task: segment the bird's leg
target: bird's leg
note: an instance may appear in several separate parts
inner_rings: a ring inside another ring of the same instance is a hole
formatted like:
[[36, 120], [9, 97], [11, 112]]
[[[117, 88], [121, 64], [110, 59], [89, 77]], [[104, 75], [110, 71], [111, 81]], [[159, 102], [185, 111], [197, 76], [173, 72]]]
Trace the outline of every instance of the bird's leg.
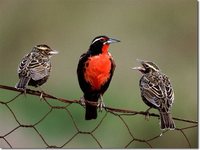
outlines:
[[85, 106], [85, 99], [83, 95], [80, 99], [80, 104], [83, 106]]
[[149, 112], [151, 108], [150, 106], [145, 112], [146, 113], [145, 118], [145, 120], [149, 120]]
[[27, 88], [23, 89], [23, 92], [26, 96], [26, 89]]
[[43, 93], [45, 92], [41, 91], [40, 98], [41, 101], [43, 98]]
[[159, 136], [161, 137], [163, 135], [163, 131], [162, 130]]
[[99, 101], [97, 105], [98, 108], [99, 106], [99, 110], [101, 113], [104, 106], [105, 108], [105, 104], [104, 104], [102, 95], [100, 95]]
[[40, 93], [41, 93], [40, 96], [40, 100], [44, 99], [43, 96], [44, 92], [45, 93], [39, 85]]
[[21, 94], [24, 94], [26, 97], [26, 88], [15, 88], [21, 91]]
[[23, 93], [26, 98], [26, 88], [22, 89], [23, 91], [21, 93], [22, 95]]

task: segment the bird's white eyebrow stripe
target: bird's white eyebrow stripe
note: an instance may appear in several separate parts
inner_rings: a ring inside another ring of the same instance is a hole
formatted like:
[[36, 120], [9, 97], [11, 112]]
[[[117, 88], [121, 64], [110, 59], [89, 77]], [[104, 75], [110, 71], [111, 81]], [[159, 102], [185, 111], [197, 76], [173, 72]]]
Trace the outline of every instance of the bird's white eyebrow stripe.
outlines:
[[157, 71], [159, 69], [154, 68], [156, 67], [151, 66], [153, 69]]
[[49, 48], [43, 47], [39, 47], [39, 49], [46, 50]]
[[35, 47], [42, 50], [47, 50], [49, 48], [45, 47]]
[[148, 66], [152, 68], [156, 71], [160, 71], [154, 67], [155, 66], [150, 65]]
[[102, 37], [95, 39], [92, 43], [92, 44], [101, 39], [103, 39], [103, 37]]

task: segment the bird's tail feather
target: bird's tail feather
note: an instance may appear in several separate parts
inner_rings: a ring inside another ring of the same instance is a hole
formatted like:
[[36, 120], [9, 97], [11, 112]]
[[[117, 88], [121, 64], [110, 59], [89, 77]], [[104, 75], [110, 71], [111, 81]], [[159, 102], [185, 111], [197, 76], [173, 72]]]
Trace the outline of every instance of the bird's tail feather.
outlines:
[[97, 117], [97, 107], [96, 106], [92, 106], [92, 105], [86, 103], [86, 107], [85, 120], [87, 120], [96, 119]]
[[161, 125], [161, 129], [171, 129], [171, 130], [175, 129], [175, 124], [172, 118], [172, 116], [170, 112], [161, 112], [160, 110], [160, 115]]
[[20, 78], [19, 82], [15, 85], [15, 88], [20, 89], [25, 89], [30, 79], [31, 78], [25, 77], [21, 78]]

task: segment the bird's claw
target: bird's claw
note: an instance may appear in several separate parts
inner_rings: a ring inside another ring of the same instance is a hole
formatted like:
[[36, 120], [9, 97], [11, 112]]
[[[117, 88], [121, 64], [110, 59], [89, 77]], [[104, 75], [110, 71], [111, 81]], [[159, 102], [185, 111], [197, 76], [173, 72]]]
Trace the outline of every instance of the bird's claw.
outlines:
[[161, 137], [163, 134], [163, 132], [161, 132], [159, 136]]
[[102, 112], [103, 108], [104, 106], [105, 108], [105, 105], [102, 99], [100, 99], [99, 103], [98, 101], [97, 107], [98, 107], [100, 112]]
[[85, 101], [84, 97], [81, 97], [80, 100], [80, 104], [83, 106], [85, 106]]
[[21, 90], [21, 94], [24, 94], [26, 97], [26, 88], [17, 88], [16, 86], [16, 89]]
[[21, 94], [24, 94], [25, 98], [26, 96], [26, 88], [16, 88], [20, 90], [21, 90]]
[[24, 94], [26, 98], [26, 90], [27, 89], [23, 89], [22, 94]]
[[39, 87], [40, 97], [39, 96], [40, 100], [45, 100], [45, 97], [42, 96], [46, 94], [45, 93], [40, 86], [36, 86]]
[[42, 91], [41, 90], [40, 99], [40, 100], [44, 99], [43, 96], [44, 92]]
[[148, 121], [150, 117], [149, 112], [149, 110], [152, 108], [148, 108], [145, 112], [146, 113], [145, 117], [146, 118], [144, 119]]
[[149, 112], [146, 112], [145, 119], [146, 120], [148, 121], [150, 117], [149, 114]]

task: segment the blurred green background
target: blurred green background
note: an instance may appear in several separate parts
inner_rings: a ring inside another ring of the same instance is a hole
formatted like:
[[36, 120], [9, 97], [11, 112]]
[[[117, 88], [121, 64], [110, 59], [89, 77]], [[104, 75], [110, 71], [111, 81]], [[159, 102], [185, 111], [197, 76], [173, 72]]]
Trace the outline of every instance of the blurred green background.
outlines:
[[[104, 95], [104, 101], [106, 106], [139, 111], [145, 111], [148, 107], [141, 101], [138, 83], [141, 75], [137, 72], [129, 68], [139, 65], [136, 60], [136, 58], [153, 61], [161, 68], [162, 72], [169, 76], [175, 91], [175, 100], [172, 110], [173, 116], [186, 119], [197, 120], [197, 27], [197, 0], [191, 0], [82, 0], [0, 0], [0, 66], [1, 70], [0, 79], [0, 84], [13, 86], [18, 82], [17, 67], [22, 57], [31, 50], [34, 45], [43, 43], [47, 44], [52, 48], [58, 50], [59, 54], [52, 58], [52, 69], [51, 76], [46, 84], [42, 86], [43, 90], [55, 96], [70, 99], [78, 99], [82, 96], [82, 92], [79, 87], [76, 74], [76, 69], [80, 55], [87, 50], [93, 38], [99, 35], [104, 35], [121, 40], [121, 42], [110, 46], [110, 50], [115, 60], [117, 66], [109, 88]], [[76, 130], [68, 114], [63, 110], [53, 110], [37, 127], [37, 128], [49, 144], [60, 146], [73, 136]], [[100, 142], [104, 148], [123, 148], [131, 139], [126, 128], [119, 118], [109, 113], [100, 127], [93, 133]], [[19, 121], [23, 124], [33, 124], [43, 117], [50, 109], [46, 103], [42, 101], [37, 97], [27, 95], [26, 97], [22, 96], [9, 104]], [[129, 116], [124, 118], [128, 124], [131, 131], [136, 138], [141, 139], [147, 139], [160, 133], [158, 119], [152, 117], [147, 121], [141, 116]], [[20, 128], [10, 134], [6, 138], [14, 148], [44, 148], [45, 146], [38, 134], [32, 128]], [[179, 131], [171, 131], [158, 138], [150, 142], [154, 148], [183, 148], [188, 147], [187, 141]], [[76, 103], [68, 107], [77, 125], [81, 131], [91, 131], [102, 118], [105, 112], [98, 115], [98, 119], [94, 121], [84, 121], [84, 109]], [[10, 112], [4, 105], [0, 104], [0, 135], [4, 135], [17, 126], [17, 124]], [[90, 135], [84, 135], [80, 134], [64, 147], [67, 148], [98, 148], [97, 143], [92, 139]], [[198, 148], [198, 137], [197, 128], [187, 130], [186, 134], [193, 148]], [[0, 101], [7, 101], [13, 97], [16, 93], [0, 89]], [[128, 148], [147, 148], [148, 144], [137, 142], [132, 142]], [[186, 123], [175, 121], [177, 127], [184, 127], [188, 125]], [[4, 140], [0, 138], [0, 147], [9, 147]], [[156, 109], [150, 111], [157, 113]], [[62, 105], [59, 102], [54, 105]]]

